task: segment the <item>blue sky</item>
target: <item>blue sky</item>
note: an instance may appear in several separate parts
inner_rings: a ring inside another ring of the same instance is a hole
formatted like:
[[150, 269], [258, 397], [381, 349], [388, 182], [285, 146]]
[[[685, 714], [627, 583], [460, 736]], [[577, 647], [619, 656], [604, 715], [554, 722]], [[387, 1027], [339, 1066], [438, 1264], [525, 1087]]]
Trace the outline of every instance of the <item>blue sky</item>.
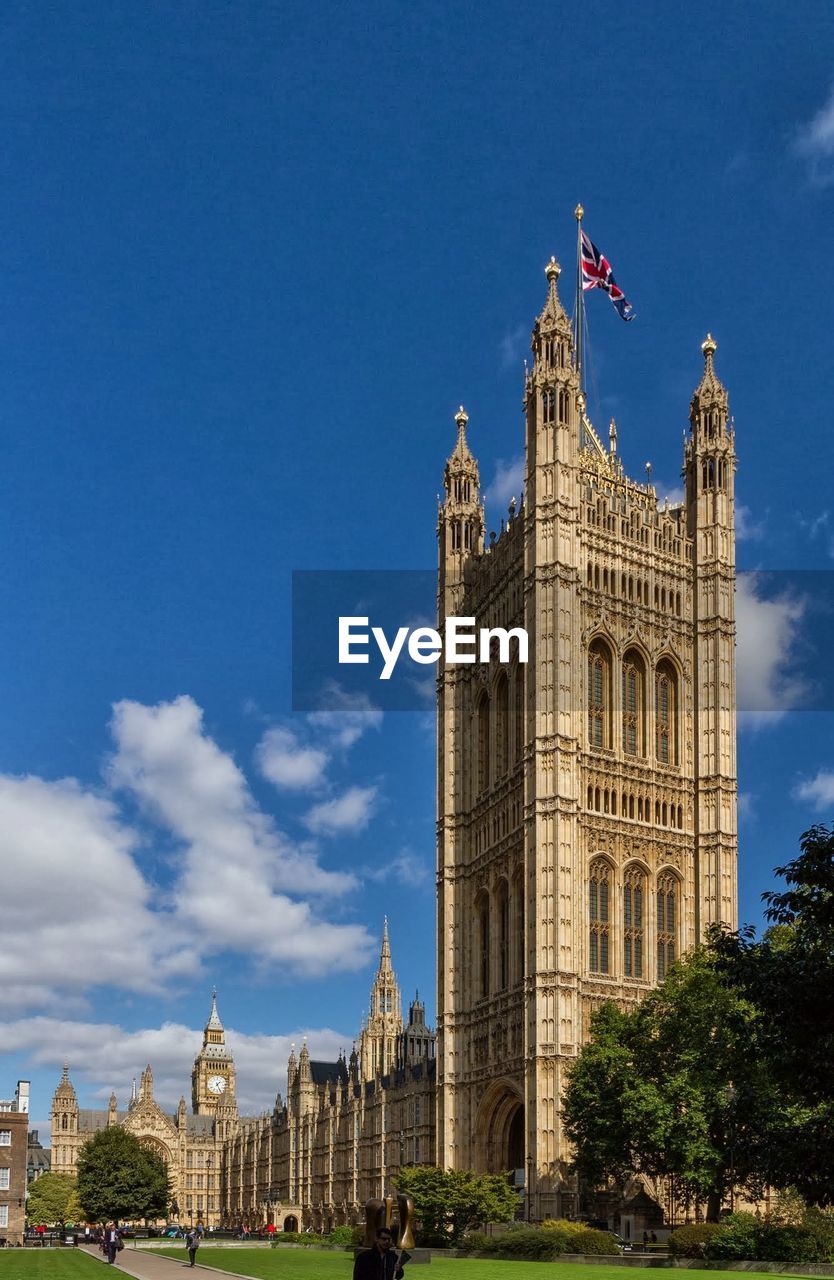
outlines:
[[[417, 712], [380, 718], [367, 708], [317, 720], [289, 714], [290, 573], [294, 569], [430, 569], [435, 561], [435, 499], [462, 400], [495, 526], [517, 481], [522, 363], [552, 252], [572, 275], [577, 200], [639, 318], [624, 326], [601, 293], [588, 298], [595, 372], [590, 411], [601, 428], [616, 414], [621, 454], [633, 475], [650, 459], [661, 494], [680, 485], [681, 438], [708, 328], [736, 418], [742, 568], [831, 572], [834, 562], [830, 451], [832, 294], [828, 280], [834, 194], [834, 65], [830, 6], [729, 6], [402, 6], [370, 2], [359, 12], [341, 4], [7, 4], [0, 19], [0, 575], [0, 845], [7, 907], [0, 1020], [0, 1095], [21, 1075], [33, 1079], [33, 1117], [42, 1123], [65, 1055], [83, 1101], [120, 1094], [149, 1059], [166, 1103], [184, 1091], [214, 982], [239, 1064], [239, 1092], [248, 1110], [270, 1106], [293, 1038], [329, 1054], [357, 1033], [385, 912], [404, 993], [420, 986], [433, 1008], [433, 722]], [[812, 610], [808, 580], [778, 585], [769, 610], [752, 587], [746, 599], [746, 667], [764, 696], [740, 733], [742, 919], [758, 919], [759, 896], [806, 826], [834, 810], [832, 711], [788, 711]]]

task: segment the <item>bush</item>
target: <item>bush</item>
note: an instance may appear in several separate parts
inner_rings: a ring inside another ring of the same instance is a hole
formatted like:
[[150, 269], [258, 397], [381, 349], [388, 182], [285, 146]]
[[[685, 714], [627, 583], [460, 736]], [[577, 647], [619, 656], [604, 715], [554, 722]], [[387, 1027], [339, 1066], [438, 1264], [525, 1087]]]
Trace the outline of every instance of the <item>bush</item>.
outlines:
[[461, 1251], [466, 1253], [477, 1252], [490, 1252], [492, 1248], [494, 1238], [487, 1235], [481, 1232], [471, 1232], [459, 1243], [458, 1247]]
[[286, 1244], [291, 1243], [305, 1245], [321, 1244], [329, 1242], [327, 1238], [319, 1234], [303, 1232], [284, 1232], [276, 1232], [273, 1238], [273, 1245]]
[[585, 1227], [569, 1236], [569, 1247], [567, 1251], [589, 1255], [614, 1255], [620, 1253], [620, 1249], [611, 1233], [597, 1229]]
[[350, 1245], [354, 1243], [354, 1233], [356, 1229], [346, 1225], [334, 1227], [330, 1232], [327, 1237], [328, 1242], [335, 1245]]
[[565, 1252], [565, 1237], [554, 1231], [544, 1231], [538, 1228], [522, 1227], [502, 1234], [491, 1239], [489, 1252], [500, 1258], [512, 1259], [517, 1258], [532, 1260], [550, 1260]]
[[762, 1223], [753, 1214], [738, 1212], [726, 1218], [706, 1244], [704, 1256], [709, 1258], [751, 1260], [759, 1258], [759, 1239]]
[[703, 1223], [690, 1225], [679, 1228], [671, 1233], [668, 1240], [668, 1248], [673, 1257], [688, 1258], [704, 1258], [706, 1254], [705, 1250], [707, 1245], [716, 1234], [722, 1230], [721, 1225], [716, 1223]]

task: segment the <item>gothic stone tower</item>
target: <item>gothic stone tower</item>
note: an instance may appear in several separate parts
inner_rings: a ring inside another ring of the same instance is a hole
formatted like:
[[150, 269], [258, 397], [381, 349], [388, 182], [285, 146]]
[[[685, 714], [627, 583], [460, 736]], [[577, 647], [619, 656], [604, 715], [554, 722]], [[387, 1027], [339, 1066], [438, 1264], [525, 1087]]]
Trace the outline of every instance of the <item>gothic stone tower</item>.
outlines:
[[532, 1217], [556, 1216], [576, 1208], [559, 1113], [566, 1070], [588, 1033], [591, 1012], [601, 1000], [636, 1003], [713, 921], [736, 919], [736, 790], [734, 652], [734, 446], [724, 389], [715, 375], [713, 339], [704, 342], [705, 371], [692, 401], [685, 454], [686, 498], [682, 506], [659, 505], [653, 485], [628, 479], [620, 459], [614, 422], [605, 448], [588, 417], [575, 362], [571, 326], [558, 295], [559, 265], [550, 259], [547, 301], [533, 328], [533, 364], [525, 381], [526, 495], [484, 550], [477, 466], [465, 438], [466, 414], [458, 413], [458, 442], [447, 464], [439, 520], [439, 626], [448, 615], [475, 617], [477, 627], [526, 627], [529, 638], [529, 663], [441, 666], [438, 683], [438, 1159], [445, 1167], [526, 1171]]
[[233, 1057], [225, 1043], [225, 1031], [218, 1015], [215, 990], [212, 994], [211, 1011], [204, 1030], [203, 1045], [195, 1060], [192, 1072], [192, 1107], [195, 1115], [209, 1115], [215, 1118], [215, 1136], [219, 1141], [234, 1135], [240, 1122], [235, 1094], [235, 1083], [236, 1075]]

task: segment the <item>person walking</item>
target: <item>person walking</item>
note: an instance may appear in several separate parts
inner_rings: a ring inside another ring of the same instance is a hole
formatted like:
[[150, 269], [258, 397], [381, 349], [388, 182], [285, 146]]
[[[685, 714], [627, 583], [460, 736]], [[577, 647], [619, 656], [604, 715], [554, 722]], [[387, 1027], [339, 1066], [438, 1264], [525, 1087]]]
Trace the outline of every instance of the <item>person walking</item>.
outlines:
[[195, 1267], [197, 1251], [200, 1244], [200, 1233], [199, 1228], [191, 1227], [186, 1235], [186, 1246], [189, 1258], [189, 1267]]
[[116, 1259], [116, 1255], [121, 1245], [120, 1234], [114, 1222], [109, 1222], [105, 1230], [104, 1239], [105, 1250], [108, 1264], [114, 1264]]
[[361, 1252], [356, 1256], [353, 1273], [353, 1280], [402, 1280], [404, 1272], [400, 1254], [392, 1249], [393, 1239], [391, 1230], [385, 1226], [377, 1229], [374, 1247]]

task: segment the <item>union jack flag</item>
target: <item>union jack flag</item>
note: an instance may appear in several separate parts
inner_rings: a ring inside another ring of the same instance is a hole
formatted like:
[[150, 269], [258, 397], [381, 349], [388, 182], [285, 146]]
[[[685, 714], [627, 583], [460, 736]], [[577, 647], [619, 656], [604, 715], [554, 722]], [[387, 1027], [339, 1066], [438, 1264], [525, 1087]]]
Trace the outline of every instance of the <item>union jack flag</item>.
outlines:
[[590, 240], [583, 229], [581, 233], [581, 262], [583, 291], [598, 287], [605, 290], [623, 320], [630, 321], [636, 316], [633, 308], [615, 281], [611, 265], [601, 252]]

